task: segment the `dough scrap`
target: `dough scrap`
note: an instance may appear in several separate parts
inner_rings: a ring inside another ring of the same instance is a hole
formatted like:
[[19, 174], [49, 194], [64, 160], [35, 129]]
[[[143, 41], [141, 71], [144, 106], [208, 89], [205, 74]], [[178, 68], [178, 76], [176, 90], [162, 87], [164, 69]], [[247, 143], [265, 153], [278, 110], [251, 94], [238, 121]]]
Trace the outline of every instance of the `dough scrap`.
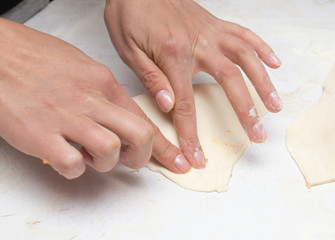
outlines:
[[335, 65], [324, 83], [324, 92], [318, 104], [310, 110], [293, 121], [288, 128], [286, 139], [287, 148], [300, 169], [307, 183], [311, 186], [322, 184], [335, 181], [335, 146], [334, 148], [335, 139]]
[[[197, 117], [198, 135], [203, 148], [204, 153], [208, 161], [205, 169], [191, 169], [187, 174], [176, 174], [168, 170], [152, 158], [147, 167], [153, 171], [161, 173], [168, 178], [183, 187], [190, 190], [207, 192], [216, 191], [221, 192], [227, 190], [227, 185], [231, 174], [232, 168], [244, 151], [249, 143], [249, 139], [245, 133], [233, 109], [220, 85], [216, 84], [198, 84], [194, 86], [194, 92], [196, 107]], [[159, 128], [167, 139], [179, 147], [177, 137], [170, 114], [163, 113], [158, 109], [150, 96], [146, 94], [135, 97], [134, 99], [148, 116]], [[249, 87], [253, 99], [260, 116], [263, 116], [267, 111], [264, 106], [253, 87]]]

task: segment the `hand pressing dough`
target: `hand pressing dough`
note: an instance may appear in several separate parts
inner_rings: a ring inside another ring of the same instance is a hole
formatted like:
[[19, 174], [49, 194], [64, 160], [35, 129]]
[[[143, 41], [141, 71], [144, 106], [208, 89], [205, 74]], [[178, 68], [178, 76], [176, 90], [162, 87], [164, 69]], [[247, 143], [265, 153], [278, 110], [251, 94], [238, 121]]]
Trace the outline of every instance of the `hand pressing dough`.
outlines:
[[297, 164], [305, 178], [306, 182], [311, 186], [335, 181], [335, 108], [335, 65], [324, 84], [324, 93], [319, 103], [313, 108], [292, 122], [288, 128], [286, 138], [287, 148]]
[[[249, 142], [249, 139], [241, 126], [237, 117], [225, 94], [220, 85], [216, 84], [200, 84], [194, 86], [194, 92], [197, 116], [198, 135], [206, 157], [208, 161], [205, 169], [191, 169], [187, 174], [176, 174], [168, 170], [160, 164], [154, 158], [149, 162], [147, 167], [152, 170], [160, 173], [186, 189], [205, 192], [216, 191], [221, 192], [227, 190], [227, 186], [233, 166], [245, 150]], [[162, 113], [156, 106], [149, 95], [145, 94], [133, 98], [148, 116], [159, 128], [167, 139], [177, 146], [179, 146], [176, 133], [174, 128], [170, 114]], [[267, 111], [252, 86], [249, 88], [255, 104], [260, 116], [264, 115]]]

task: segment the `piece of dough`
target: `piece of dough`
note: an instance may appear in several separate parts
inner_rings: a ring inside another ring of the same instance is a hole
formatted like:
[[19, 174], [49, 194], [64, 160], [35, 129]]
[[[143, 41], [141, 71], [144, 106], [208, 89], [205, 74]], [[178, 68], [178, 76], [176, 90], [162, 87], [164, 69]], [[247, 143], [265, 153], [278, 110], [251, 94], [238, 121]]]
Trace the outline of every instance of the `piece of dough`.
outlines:
[[288, 128], [286, 138], [286, 142], [288, 150], [296, 162], [305, 178], [306, 182], [311, 186], [335, 181], [335, 149], [334, 145], [335, 141], [335, 65], [324, 84], [324, 93], [319, 103], [313, 108], [293, 121]]
[[[206, 157], [208, 161], [205, 169], [191, 169], [187, 174], [176, 174], [168, 170], [153, 159], [148, 163], [147, 167], [152, 170], [160, 173], [186, 189], [208, 192], [213, 191], [226, 191], [232, 168], [235, 163], [247, 147], [249, 140], [240, 124], [238, 119], [223, 90], [219, 84], [200, 84], [194, 86], [194, 92], [197, 116], [198, 135]], [[179, 146], [176, 134], [170, 114], [162, 113], [156, 106], [149, 95], [145, 94], [133, 98], [149, 117], [160, 129], [166, 138], [177, 146]], [[251, 86], [250, 91], [260, 116], [264, 115], [267, 111], [253, 88]]]

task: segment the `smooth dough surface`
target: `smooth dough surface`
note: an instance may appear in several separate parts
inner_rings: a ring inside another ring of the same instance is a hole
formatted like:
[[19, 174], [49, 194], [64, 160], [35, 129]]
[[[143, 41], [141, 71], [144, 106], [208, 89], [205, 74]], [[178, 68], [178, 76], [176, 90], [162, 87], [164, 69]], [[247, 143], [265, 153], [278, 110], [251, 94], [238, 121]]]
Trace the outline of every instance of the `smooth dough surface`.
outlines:
[[[246, 148], [249, 142], [248, 138], [240, 124], [238, 119], [223, 90], [219, 84], [199, 84], [194, 86], [194, 92], [196, 107], [197, 117], [198, 135], [206, 157], [208, 161], [205, 169], [191, 169], [187, 174], [176, 174], [168, 170], [152, 158], [147, 167], [152, 170], [160, 173], [181, 186], [187, 189], [206, 192], [215, 191], [221, 192], [227, 190], [227, 186], [233, 166]], [[166, 138], [179, 147], [176, 133], [174, 128], [170, 114], [163, 113], [158, 109], [150, 96], [146, 94], [135, 97], [134, 99], [149, 117], [160, 129]], [[252, 96], [256, 107], [260, 116], [264, 115], [267, 111], [253, 88], [249, 87]]]
[[304, 176], [307, 183], [312, 186], [335, 181], [335, 149], [334, 145], [335, 141], [335, 65], [324, 83], [324, 93], [319, 103], [313, 108], [301, 116], [294, 120], [288, 128], [286, 138], [287, 148], [299, 167]]

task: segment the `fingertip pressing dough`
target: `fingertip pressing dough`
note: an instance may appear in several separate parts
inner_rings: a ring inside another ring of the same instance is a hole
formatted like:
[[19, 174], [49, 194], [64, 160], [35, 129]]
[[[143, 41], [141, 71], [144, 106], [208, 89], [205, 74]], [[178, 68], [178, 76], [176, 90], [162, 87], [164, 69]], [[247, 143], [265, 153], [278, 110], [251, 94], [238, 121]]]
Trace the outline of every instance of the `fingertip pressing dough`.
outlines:
[[305, 178], [306, 182], [311, 186], [322, 184], [335, 181], [335, 149], [334, 145], [335, 141], [335, 65], [325, 82], [323, 95], [320, 101], [316, 106], [293, 121], [288, 128], [286, 139], [287, 148], [297, 164]]
[[[153, 158], [146, 166], [153, 171], [161, 173], [168, 178], [183, 187], [190, 190], [207, 192], [216, 191], [221, 192], [227, 190], [228, 182], [231, 176], [232, 168], [244, 151], [249, 143], [249, 140], [225, 94], [220, 85], [216, 84], [199, 84], [194, 86], [194, 92], [197, 118], [198, 134], [205, 156], [208, 161], [205, 169], [191, 169], [187, 174], [175, 174], [164, 167]], [[179, 146], [177, 137], [170, 114], [163, 113], [157, 107], [149, 95], [145, 94], [135, 97], [134, 99], [148, 116], [159, 128], [167, 139], [175, 145]], [[258, 96], [253, 87], [249, 87], [252, 96], [256, 107], [260, 116], [264, 115], [267, 111]]]

